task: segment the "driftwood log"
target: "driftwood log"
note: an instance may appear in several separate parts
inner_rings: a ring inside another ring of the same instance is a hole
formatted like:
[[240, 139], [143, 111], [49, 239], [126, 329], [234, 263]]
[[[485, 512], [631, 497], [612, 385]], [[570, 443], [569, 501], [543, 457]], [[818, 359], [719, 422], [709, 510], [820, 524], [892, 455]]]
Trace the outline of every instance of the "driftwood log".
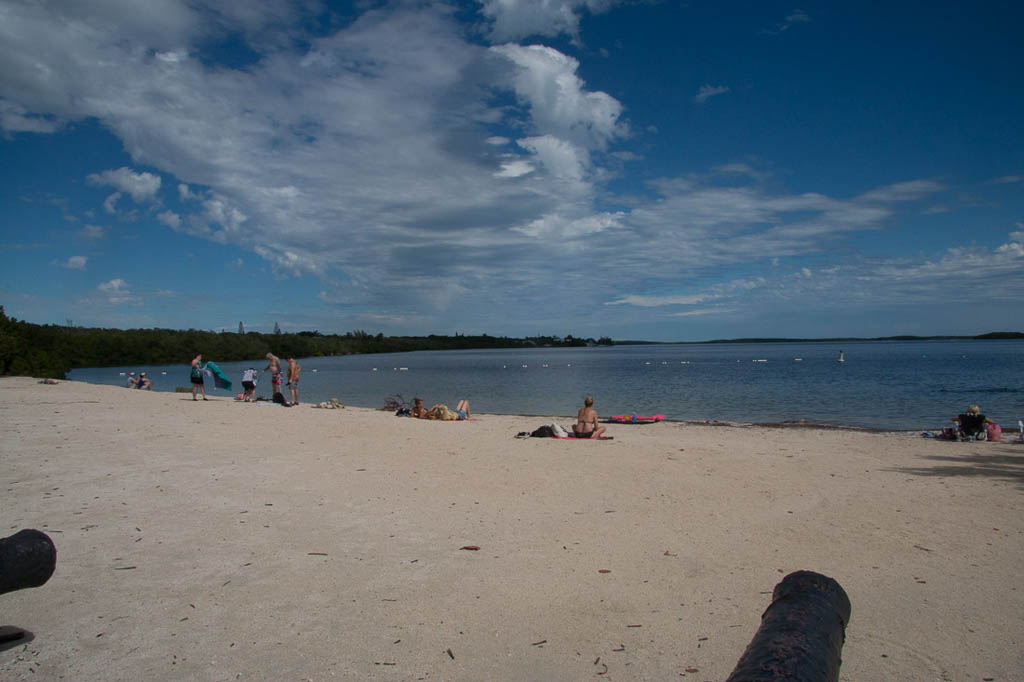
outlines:
[[11, 536], [0, 539], [0, 594], [27, 588], [40, 586], [47, 582], [54, 572], [56, 564], [56, 548], [51, 539], [43, 532], [32, 529], [24, 529]]
[[761, 625], [726, 682], [838, 682], [846, 626], [851, 616], [851, 604], [844, 590], [834, 579], [809, 571], [799, 571], [787, 575], [774, 589], [771, 603], [762, 616]]

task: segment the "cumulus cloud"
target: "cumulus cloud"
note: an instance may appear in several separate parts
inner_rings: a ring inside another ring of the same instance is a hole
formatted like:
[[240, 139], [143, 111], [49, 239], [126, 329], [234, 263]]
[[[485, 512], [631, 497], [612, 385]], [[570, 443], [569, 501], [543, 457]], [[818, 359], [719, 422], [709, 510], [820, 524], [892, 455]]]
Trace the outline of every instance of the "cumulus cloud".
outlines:
[[180, 228], [182, 221], [180, 216], [176, 213], [172, 211], [165, 211], [157, 214], [157, 219], [162, 223], [173, 230], [177, 230]]
[[120, 278], [116, 278], [100, 284], [96, 288], [108, 303], [117, 305], [124, 304], [137, 305], [141, 303], [142, 299], [131, 291], [127, 282]]
[[714, 86], [706, 84], [700, 87], [694, 98], [694, 101], [699, 104], [705, 103], [709, 98], [727, 93], [731, 90], [726, 86]]
[[80, 270], [85, 268], [88, 258], [84, 256], [71, 256], [64, 262], [53, 261], [54, 264], [67, 269]]
[[481, 13], [492, 22], [490, 32], [492, 39], [496, 42], [514, 41], [534, 36], [550, 37], [565, 34], [578, 43], [579, 37], [579, 21], [584, 10], [594, 14], [599, 14], [618, 4], [618, 0], [483, 0]]
[[623, 108], [617, 100], [605, 93], [585, 90], [583, 81], [575, 74], [580, 64], [577, 60], [549, 47], [538, 45], [523, 46], [507, 44], [491, 48], [493, 52], [506, 58], [516, 66], [512, 81], [516, 95], [529, 109], [533, 128], [540, 135], [550, 135], [588, 149], [603, 149], [613, 140], [626, 134], [627, 128], [619, 121]]
[[147, 172], [137, 173], [126, 167], [113, 170], [107, 170], [100, 173], [87, 175], [87, 180], [90, 184], [102, 186], [112, 186], [121, 192], [129, 194], [136, 203], [140, 203], [146, 200], [152, 200], [161, 186], [161, 177]]

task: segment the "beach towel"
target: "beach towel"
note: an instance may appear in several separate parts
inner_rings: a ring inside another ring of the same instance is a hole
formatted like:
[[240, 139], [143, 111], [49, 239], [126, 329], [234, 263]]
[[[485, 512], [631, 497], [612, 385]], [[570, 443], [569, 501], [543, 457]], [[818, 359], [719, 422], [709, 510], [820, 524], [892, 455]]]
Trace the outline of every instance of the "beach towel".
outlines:
[[582, 438], [571, 435], [566, 436], [551, 436], [556, 439], [567, 440], [589, 441], [606, 440], [611, 440], [615, 438], [611, 436], [601, 436], [597, 438]]
[[212, 361], [205, 363], [203, 371], [208, 375], [213, 377], [215, 388], [220, 388], [228, 390], [232, 389], [232, 383], [225, 373]]
[[656, 423], [664, 419], [664, 415], [659, 414], [648, 416], [626, 415], [616, 415], [601, 421], [604, 423], [629, 424], [651, 424]]

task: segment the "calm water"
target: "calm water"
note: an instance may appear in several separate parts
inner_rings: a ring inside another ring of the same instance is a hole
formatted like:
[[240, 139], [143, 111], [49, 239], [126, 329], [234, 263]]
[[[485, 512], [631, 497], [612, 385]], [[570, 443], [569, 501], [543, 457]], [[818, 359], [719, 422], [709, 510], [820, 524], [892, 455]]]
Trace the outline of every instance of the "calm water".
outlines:
[[[474, 411], [549, 416], [573, 415], [585, 395], [592, 395], [600, 415], [663, 413], [668, 419], [761, 422], [800, 420], [892, 429], [935, 429], [973, 402], [980, 405], [984, 413], [1009, 428], [1024, 416], [1024, 341], [912, 341], [906, 342], [723, 344], [635, 346], [596, 348], [420, 352], [302, 359], [301, 401], [309, 403], [336, 397], [346, 405], [381, 408], [389, 395], [421, 396], [428, 405], [440, 401], [452, 405], [461, 397], [469, 398]], [[69, 379], [123, 386], [125, 371], [147, 371], [159, 391], [189, 386], [188, 363], [170, 366], [82, 369], [71, 372]], [[240, 392], [240, 372], [252, 363], [219, 363]], [[264, 375], [257, 386], [257, 395], [270, 396], [269, 376]], [[212, 390], [212, 381], [206, 381], [209, 394], [227, 396], [229, 392]], [[836, 362], [840, 350], [844, 351], [845, 363]]]

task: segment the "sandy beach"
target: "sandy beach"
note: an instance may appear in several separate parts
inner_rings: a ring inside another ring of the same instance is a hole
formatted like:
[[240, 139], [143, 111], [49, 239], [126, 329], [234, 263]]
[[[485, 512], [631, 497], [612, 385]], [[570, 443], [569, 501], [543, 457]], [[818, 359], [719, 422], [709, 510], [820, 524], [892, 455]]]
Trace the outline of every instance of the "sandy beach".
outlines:
[[3, 378], [0, 389], [0, 537], [33, 527], [48, 533], [58, 548], [57, 570], [45, 586], [0, 595], [0, 624], [28, 630], [32, 640], [0, 647], [0, 679], [6, 680], [724, 680], [753, 636], [775, 583], [793, 570], [814, 570], [837, 579], [852, 601], [841, 680], [1024, 680], [1024, 494], [1024, 447], [1013, 432], [1004, 443], [950, 443], [921, 438], [919, 433], [667, 423], [608, 427], [612, 441], [584, 442], [513, 438], [553, 419], [568, 425], [573, 419], [480, 414], [470, 423], [423, 422], [368, 409], [331, 410], [238, 403], [224, 396], [194, 403], [189, 394], [154, 393], [72, 382], [44, 386], [29, 378]]

